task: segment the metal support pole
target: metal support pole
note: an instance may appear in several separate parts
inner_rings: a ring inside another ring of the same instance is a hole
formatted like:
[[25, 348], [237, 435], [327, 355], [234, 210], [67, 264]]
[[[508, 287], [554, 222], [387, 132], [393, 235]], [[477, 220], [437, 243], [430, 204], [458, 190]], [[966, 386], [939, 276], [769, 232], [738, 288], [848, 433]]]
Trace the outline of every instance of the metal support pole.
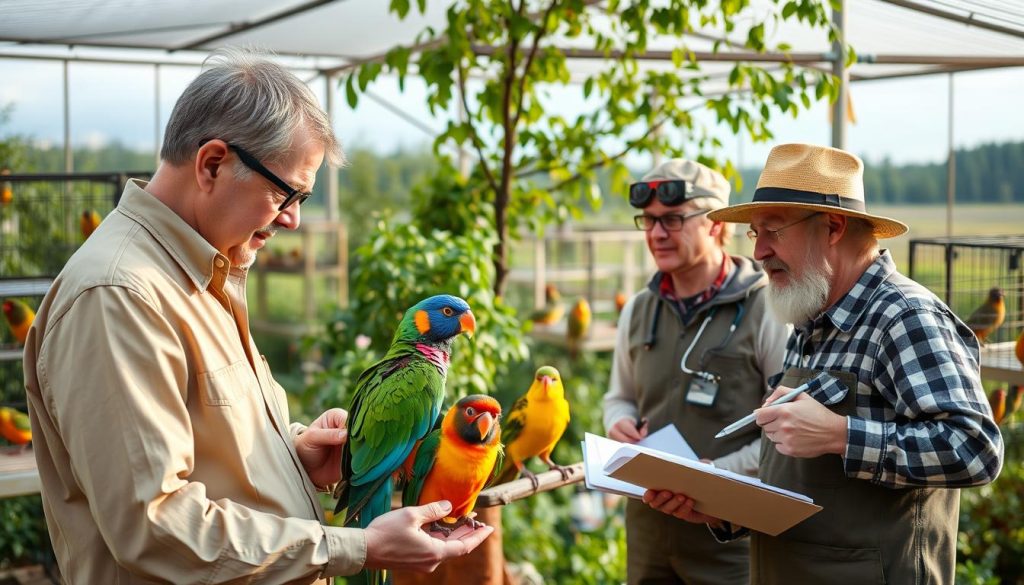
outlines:
[[[336, 221], [340, 219], [339, 198], [339, 187], [338, 172], [336, 168], [331, 165], [326, 165], [326, 217], [328, 221]], [[335, 111], [335, 95], [336, 79], [334, 75], [324, 75], [325, 87], [325, 108], [332, 125], [332, 128], [336, 118]]]
[[833, 74], [838, 80], [839, 85], [837, 98], [833, 105], [832, 128], [832, 146], [841, 149], [846, 149], [846, 115], [848, 100], [849, 73], [845, 65], [845, 61], [847, 49], [845, 35], [845, 20], [844, 16], [846, 4], [846, 0], [833, 0], [833, 20], [837, 35], [837, 38], [832, 47], [833, 55]]
[[947, 198], [946, 221], [946, 237], [953, 237], [953, 211], [955, 200], [956, 173], [955, 164], [954, 123], [954, 74], [949, 73], [948, 123], [948, 144], [947, 167]]
[[64, 150], [65, 172], [73, 172], [73, 153], [71, 143], [70, 118], [69, 60], [63, 60], [63, 99], [64, 117], [63, 121], [64, 125]]
[[160, 165], [160, 155], [162, 139], [161, 132], [161, 118], [160, 97], [161, 93], [160, 86], [160, 64], [154, 64], [154, 150], [155, 168]]

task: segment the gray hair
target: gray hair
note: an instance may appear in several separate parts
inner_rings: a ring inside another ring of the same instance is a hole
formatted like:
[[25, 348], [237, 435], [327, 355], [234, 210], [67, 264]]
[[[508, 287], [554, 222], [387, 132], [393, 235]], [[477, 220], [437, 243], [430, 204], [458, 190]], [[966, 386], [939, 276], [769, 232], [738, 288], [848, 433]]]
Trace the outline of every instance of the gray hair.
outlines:
[[[687, 202], [692, 204], [695, 209], [714, 211], [723, 207], [721, 203], [718, 199], [707, 197], [700, 197], [692, 199], [688, 199]], [[725, 248], [731, 243], [735, 234], [736, 224], [729, 222], [721, 222], [721, 230], [717, 240], [720, 247]]]
[[327, 162], [336, 165], [344, 165], [344, 156], [327, 115], [321, 108], [309, 87], [283, 66], [270, 60], [256, 50], [228, 48], [217, 50], [203, 62], [204, 71], [191, 82], [176, 103], [167, 126], [160, 155], [163, 160], [178, 166], [191, 160], [202, 142], [216, 138], [240, 146], [265, 163], [280, 163], [290, 154], [294, 132], [303, 125], [323, 145]]

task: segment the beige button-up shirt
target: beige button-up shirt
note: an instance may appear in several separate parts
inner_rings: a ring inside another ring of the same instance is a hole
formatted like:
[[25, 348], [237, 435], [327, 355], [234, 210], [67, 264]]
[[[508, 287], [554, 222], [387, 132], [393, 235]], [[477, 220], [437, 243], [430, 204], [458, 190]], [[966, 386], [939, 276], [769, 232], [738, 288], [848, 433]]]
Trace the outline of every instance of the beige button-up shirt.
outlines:
[[293, 439], [305, 427], [289, 422], [285, 396], [250, 337], [245, 298], [245, 271], [235, 268], [180, 217], [143, 190], [144, 184], [128, 183], [120, 203], [68, 262], [42, 303], [25, 349], [25, 376], [46, 518], [62, 576], [71, 584], [200, 583], [309, 583], [321, 578], [357, 572], [365, 561], [366, 543], [363, 531], [326, 526], [315, 490], [294, 450]]

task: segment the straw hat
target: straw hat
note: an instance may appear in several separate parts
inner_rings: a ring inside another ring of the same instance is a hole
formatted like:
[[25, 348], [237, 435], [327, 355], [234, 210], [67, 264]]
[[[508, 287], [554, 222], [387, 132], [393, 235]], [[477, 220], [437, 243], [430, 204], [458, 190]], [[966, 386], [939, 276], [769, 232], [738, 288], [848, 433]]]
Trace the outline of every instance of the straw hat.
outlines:
[[866, 210], [863, 185], [863, 163], [857, 156], [835, 148], [804, 144], [784, 144], [772, 148], [761, 174], [751, 203], [738, 204], [711, 212], [708, 218], [717, 221], [748, 223], [754, 211], [765, 208], [776, 207], [796, 208], [861, 218], [873, 224], [875, 238], [886, 238], [898, 236], [908, 231], [907, 225], [890, 218], [869, 214]]

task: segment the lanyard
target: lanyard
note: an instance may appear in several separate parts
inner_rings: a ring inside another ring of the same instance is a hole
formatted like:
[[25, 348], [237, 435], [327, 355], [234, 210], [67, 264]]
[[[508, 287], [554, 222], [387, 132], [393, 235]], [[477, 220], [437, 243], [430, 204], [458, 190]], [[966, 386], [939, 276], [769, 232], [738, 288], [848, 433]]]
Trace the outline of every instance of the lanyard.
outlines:
[[690, 375], [713, 380], [716, 376], [703, 371], [706, 357], [709, 352], [725, 347], [733, 335], [744, 313], [744, 306], [742, 301], [736, 304], [737, 309], [736, 314], [725, 337], [717, 346], [704, 351], [701, 357], [700, 370], [696, 371], [690, 370], [686, 365], [690, 354], [703, 333], [706, 327], [713, 318], [719, 306], [713, 307], [708, 313], [686, 351], [685, 351], [680, 363], [680, 367], [683, 372]]

